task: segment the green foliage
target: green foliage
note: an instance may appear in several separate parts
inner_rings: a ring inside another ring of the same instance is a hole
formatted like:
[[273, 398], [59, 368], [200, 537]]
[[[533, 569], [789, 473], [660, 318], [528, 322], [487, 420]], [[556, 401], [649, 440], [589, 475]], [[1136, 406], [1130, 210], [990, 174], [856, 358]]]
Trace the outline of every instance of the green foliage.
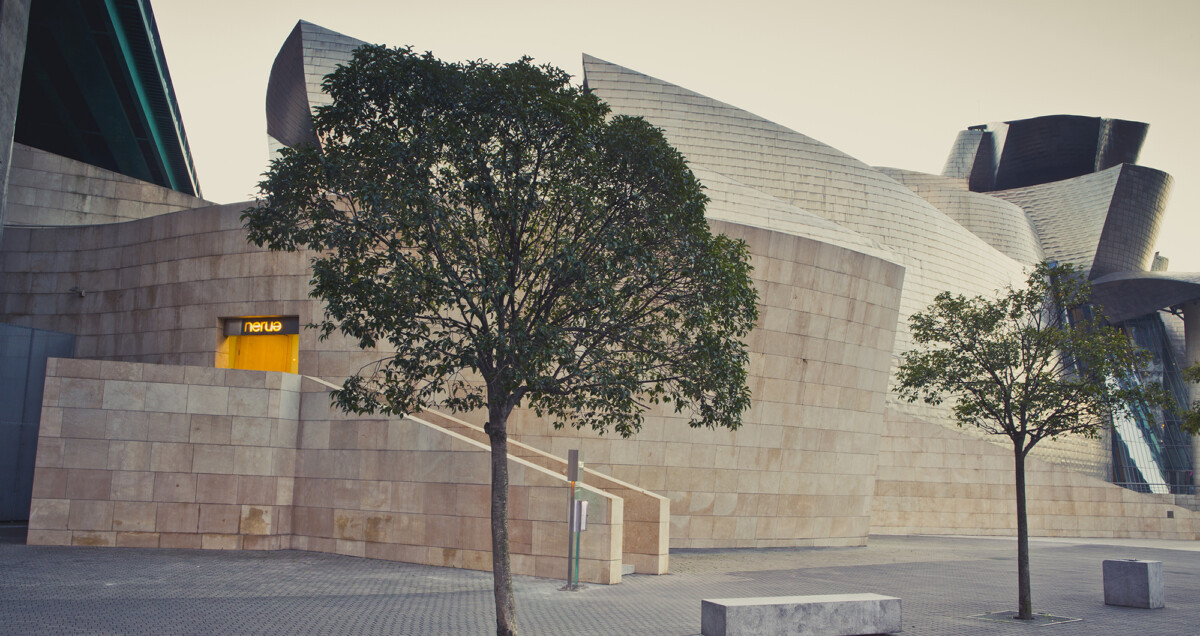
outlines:
[[[1193, 435], [1200, 434], [1200, 401], [1194, 401], [1190, 404], [1188, 409], [1180, 413], [1182, 429]], [[1188, 385], [1196, 383], [1200, 383], [1200, 366], [1193, 366], [1182, 371], [1183, 379]]]
[[242, 216], [252, 242], [277, 250], [313, 249], [313, 295], [326, 301], [326, 315], [319, 325], [323, 338], [340, 331], [363, 347], [396, 352], [351, 378], [334, 397], [341, 408], [355, 412], [409, 413], [434, 404], [462, 411], [486, 406], [506, 412], [523, 401], [556, 423], [632, 434], [639, 429], [646, 406], [668, 401], [695, 426], [736, 428], [749, 403], [744, 338], [758, 319], [746, 244], [710, 233], [703, 211], [708, 200], [680, 154], [641, 118], [613, 117], [600, 99], [570, 84], [565, 72], [524, 59], [511, 64], [449, 63], [405, 49], [366, 46], [324, 81], [332, 104], [316, 109], [313, 122], [319, 145], [282, 150], [260, 185], [262, 200]]
[[1111, 412], [1150, 405], [1163, 406], [1169, 401], [1161, 386], [1140, 385], [1135, 372], [1149, 363], [1149, 355], [1118, 330], [1108, 326], [1098, 309], [1085, 310], [1091, 287], [1071, 265], [1039, 264], [1029, 276], [1025, 288], [1007, 288], [997, 299], [971, 298], [943, 292], [926, 311], [912, 315], [909, 326], [917, 347], [904, 354], [898, 374], [898, 393], [911, 403], [919, 399], [934, 405], [949, 397], [954, 400], [953, 412], [960, 425], [973, 425], [989, 433], [1007, 435], [1025, 454], [1041, 439], [1072, 433], [1095, 436]]

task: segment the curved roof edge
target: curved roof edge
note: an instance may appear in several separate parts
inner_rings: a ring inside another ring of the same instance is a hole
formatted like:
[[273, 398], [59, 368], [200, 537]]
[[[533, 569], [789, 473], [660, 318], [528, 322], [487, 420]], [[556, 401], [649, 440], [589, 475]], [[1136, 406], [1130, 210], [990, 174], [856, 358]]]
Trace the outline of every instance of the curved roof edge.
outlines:
[[1102, 307], [1110, 322], [1117, 323], [1196, 300], [1200, 300], [1200, 272], [1182, 273], [1154, 272], [1118, 272], [1092, 280], [1092, 302]]
[[970, 127], [958, 135], [943, 172], [944, 176], [969, 177], [972, 190], [985, 192], [1034, 186], [1102, 171], [1120, 164], [1136, 164], [1149, 127], [1146, 123], [1117, 119], [1071, 115], [1050, 115]]

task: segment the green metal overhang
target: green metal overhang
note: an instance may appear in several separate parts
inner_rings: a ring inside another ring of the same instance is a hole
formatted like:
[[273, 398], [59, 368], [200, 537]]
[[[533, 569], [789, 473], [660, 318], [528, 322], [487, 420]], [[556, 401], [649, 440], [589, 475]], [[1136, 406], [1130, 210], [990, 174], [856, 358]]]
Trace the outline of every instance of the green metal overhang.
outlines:
[[14, 141], [195, 196], [201, 194], [153, 14], [148, 0], [31, 0], [26, 53]]

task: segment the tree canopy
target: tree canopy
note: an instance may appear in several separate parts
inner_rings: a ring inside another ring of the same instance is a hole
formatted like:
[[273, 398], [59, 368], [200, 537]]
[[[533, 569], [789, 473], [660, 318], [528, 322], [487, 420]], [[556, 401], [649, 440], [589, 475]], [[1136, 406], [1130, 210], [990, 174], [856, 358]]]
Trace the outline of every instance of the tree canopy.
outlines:
[[461, 372], [476, 373], [515, 403], [523, 400], [557, 422], [635, 433], [644, 408], [662, 398], [688, 410], [696, 426], [736, 426], [749, 401], [742, 339], [757, 319], [745, 244], [710, 232], [703, 215], [707, 198], [682, 158], [657, 130], [638, 117], [610, 117], [603, 101], [570, 84], [564, 71], [523, 60], [509, 64], [449, 63], [405, 49], [365, 47], [323, 84], [333, 101], [313, 115], [319, 147], [285, 148], [260, 185], [263, 199], [244, 216], [251, 241], [277, 249], [311, 248], [318, 254], [313, 261], [313, 294], [327, 302], [321, 333], [343, 332], [365, 348], [395, 349], [395, 355], [350, 381], [337, 398], [349, 410], [407, 413], [434, 403], [462, 411], [486, 406], [485, 392]]
[[954, 400], [953, 413], [959, 425], [971, 425], [991, 434], [1006, 435], [1027, 452], [1043, 439], [1068, 434], [1096, 435], [1111, 412], [1163, 401], [1159, 390], [1142, 384], [1136, 373], [1149, 363], [1149, 353], [1137, 347], [1124, 333], [1108, 324], [1100, 308], [1087, 305], [1091, 287], [1073, 265], [1040, 263], [1030, 274], [1024, 287], [1007, 289], [996, 299], [940, 293], [929, 308], [910, 317], [910, 328], [916, 347], [904, 354], [897, 378], [900, 397], [936, 405], [948, 398]]
[[736, 428], [749, 402], [744, 338], [758, 318], [745, 242], [710, 233], [704, 214], [707, 197], [683, 159], [658, 130], [639, 118], [612, 116], [602, 100], [569, 82], [566, 72], [523, 59], [510, 64], [451, 63], [404, 48], [365, 46], [323, 82], [332, 103], [314, 110], [313, 123], [318, 145], [283, 149], [260, 185], [262, 199], [242, 216], [252, 242], [278, 250], [312, 249], [312, 294], [326, 302], [319, 328], [323, 337], [339, 332], [381, 355], [378, 363], [353, 375], [335, 395], [336, 404], [351, 412], [410, 413], [433, 405], [460, 411], [486, 408], [493, 456], [493, 552], [497, 575], [498, 633], [515, 633], [508, 568], [506, 422], [511, 409], [524, 403], [554, 423], [631, 435], [640, 428], [645, 408], [667, 402], [695, 426]]

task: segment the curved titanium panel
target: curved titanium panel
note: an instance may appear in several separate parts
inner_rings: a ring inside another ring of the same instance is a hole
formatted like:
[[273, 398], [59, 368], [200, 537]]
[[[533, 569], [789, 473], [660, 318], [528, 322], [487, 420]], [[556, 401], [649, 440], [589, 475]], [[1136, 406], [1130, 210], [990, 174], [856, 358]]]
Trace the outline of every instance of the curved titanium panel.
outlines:
[[1113, 168], [1108, 170], [1058, 182], [989, 193], [993, 196], [1015, 204], [1022, 208], [1033, 223], [1047, 259], [1075, 264], [1085, 271], [1091, 269], [1121, 168]]
[[281, 48], [273, 64], [267, 91], [266, 108], [269, 137], [286, 146], [293, 146], [303, 143], [318, 143], [312, 131], [311, 109], [329, 102], [321, 87], [324, 77], [351, 58], [352, 52], [364, 42], [304, 21], [299, 21]]
[[1103, 119], [1097, 144], [1097, 150], [1094, 170], [1100, 171], [1119, 164], [1136, 164], [1148, 130], [1148, 124], [1124, 120], [1108, 119]]
[[994, 189], [997, 168], [1007, 129], [1007, 124], [990, 124], [985, 126], [973, 126], [959, 133], [942, 172], [943, 176], [968, 179], [970, 191], [985, 192]]
[[[1077, 177], [1104, 170], [1123, 163], [1132, 164], [1136, 162], [1148, 128], [1147, 124], [1132, 121], [1068, 115], [1054, 115], [987, 125], [986, 129], [975, 127], [961, 133], [956, 141], [944, 172], [947, 176], [962, 176], [969, 161], [972, 166], [971, 189], [975, 191], [1002, 190], [1034, 186]], [[984, 148], [980, 147], [972, 157], [964, 140], [978, 137], [982, 140], [987, 132], [1004, 130], [1004, 134], [995, 137], [996, 163], [989, 167]], [[994, 175], [987, 175], [989, 169], [994, 170]]]
[[1093, 278], [1116, 272], [1147, 270], [1151, 267], [1157, 237], [1174, 180], [1165, 172], [1131, 164], [1123, 164], [1118, 167], [1120, 174], [1096, 252], [1091, 274]]
[[1019, 206], [997, 198], [968, 190], [966, 179], [957, 179], [892, 168], [877, 168], [882, 172], [901, 183], [1001, 252], [1020, 263], [1031, 265], [1044, 259], [1044, 253], [1032, 224]]
[[1057, 182], [989, 193], [994, 196], [1021, 206], [1032, 221], [1048, 259], [1077, 264], [1094, 278], [1117, 271], [1148, 269], [1172, 182], [1170, 176], [1160, 171], [1129, 164], [1122, 164], [1103, 171]]
[[942, 171], [943, 176], [954, 178], [968, 179], [973, 170], [983, 137], [987, 134], [984, 130], [977, 129], [973, 128], [959, 132], [956, 138]]
[[306, 143], [315, 144], [317, 140], [313, 133], [308, 91], [305, 81], [302, 23], [298, 23], [282, 46], [273, 63], [267, 87], [266, 104], [267, 131], [270, 136], [285, 146], [295, 146]]
[[994, 187], [999, 190], [1037, 185], [1080, 176], [1094, 171], [1097, 146], [1101, 124], [1100, 118], [1065, 115], [1057, 115], [1009, 122], [1009, 128], [998, 167]]
[[817, 240], [825, 243], [860, 252], [894, 263], [900, 263], [895, 254], [875, 241], [817, 215], [808, 212], [733, 180], [726, 176], [694, 164], [692, 169], [697, 178], [703, 183], [710, 200], [706, 209], [706, 216], [711, 220], [726, 221]]

